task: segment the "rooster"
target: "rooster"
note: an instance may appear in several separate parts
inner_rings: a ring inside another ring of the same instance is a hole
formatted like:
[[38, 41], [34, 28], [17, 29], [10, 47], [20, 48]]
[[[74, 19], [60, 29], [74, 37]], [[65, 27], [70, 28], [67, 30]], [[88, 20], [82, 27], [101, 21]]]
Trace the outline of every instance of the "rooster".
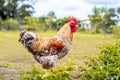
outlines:
[[77, 32], [76, 31], [76, 27], [78, 23], [77, 19], [75, 17], [71, 17], [67, 19], [67, 23], [63, 25], [63, 26], [54, 37], [50, 38], [43, 38], [39, 37], [32, 32], [31, 32], [24, 30], [20, 33], [20, 35], [19, 42], [25, 46], [25, 49], [26, 47], [28, 51], [32, 53], [33, 56], [36, 61], [43, 65], [43, 68], [48, 69], [52, 68], [53, 67], [57, 64], [57, 60], [63, 58], [68, 52], [70, 50], [73, 38], [73, 33]]

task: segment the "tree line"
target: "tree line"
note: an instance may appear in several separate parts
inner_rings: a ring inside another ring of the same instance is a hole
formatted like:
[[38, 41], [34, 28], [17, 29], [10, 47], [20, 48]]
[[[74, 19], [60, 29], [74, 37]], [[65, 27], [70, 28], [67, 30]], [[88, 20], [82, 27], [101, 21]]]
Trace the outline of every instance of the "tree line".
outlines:
[[90, 22], [90, 23], [92, 26], [96, 31], [97, 32], [99, 33], [99, 30], [102, 29], [105, 33], [109, 33], [111, 28], [113, 27], [111, 26], [118, 26], [118, 25], [120, 22], [120, 7], [115, 9], [116, 8], [110, 8], [108, 9], [104, 7], [98, 8], [95, 6], [92, 11], [94, 13], [92, 15], [88, 15]]
[[[58, 30], [60, 29], [62, 25], [66, 23], [66, 18], [70, 16], [68, 16], [63, 18], [57, 18], [55, 14], [55, 12], [51, 11], [46, 15], [45, 16], [41, 16], [37, 18], [32, 17], [35, 11], [33, 6], [32, 6], [36, 1], [37, 0], [1, 0], [0, 5], [0, 30], [19, 30], [23, 29], [32, 30], [44, 30], [42, 31], [51, 30]], [[88, 17], [87, 21], [90, 21], [89, 26], [90, 24], [90, 30], [96, 33], [102, 33], [100, 32], [109, 33], [115, 33], [116, 31], [119, 32], [120, 28], [119, 30], [118, 24], [120, 24], [120, 7], [116, 8], [111, 8], [101, 7], [99, 8], [95, 6], [92, 10], [93, 14], [88, 15]], [[78, 30], [85, 31], [89, 31], [81, 24], [85, 24], [86, 20], [83, 20], [79, 19]], [[25, 2], [27, 1], [27, 3]]]

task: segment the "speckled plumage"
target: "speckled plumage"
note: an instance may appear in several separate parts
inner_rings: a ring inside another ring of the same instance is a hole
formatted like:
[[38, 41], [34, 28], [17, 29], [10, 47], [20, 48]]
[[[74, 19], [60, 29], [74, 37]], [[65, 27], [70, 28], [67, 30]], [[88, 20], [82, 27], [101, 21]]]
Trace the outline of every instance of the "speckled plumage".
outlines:
[[72, 29], [71, 26], [71, 24], [73, 28], [75, 26], [76, 28], [76, 23], [74, 26], [74, 20], [72, 20], [70, 21], [64, 25], [56, 35], [52, 38], [41, 38], [34, 34], [34, 33], [27, 31], [23, 31], [21, 32], [19, 41], [28, 49], [28, 51], [32, 53], [34, 58], [36, 58], [34, 59], [43, 65], [43, 68], [49, 69], [49, 68], [53, 67], [57, 64], [57, 60], [62, 58], [67, 54], [71, 47], [73, 37], [73, 33], [71, 29]]

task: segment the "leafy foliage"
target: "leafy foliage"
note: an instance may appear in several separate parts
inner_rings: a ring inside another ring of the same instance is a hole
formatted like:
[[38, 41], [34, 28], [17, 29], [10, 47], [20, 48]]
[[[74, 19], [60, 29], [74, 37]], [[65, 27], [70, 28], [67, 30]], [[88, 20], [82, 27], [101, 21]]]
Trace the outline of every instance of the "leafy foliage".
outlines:
[[1, 23], [2, 29], [10, 30], [14, 30], [19, 29], [18, 25], [19, 25], [18, 21], [14, 19], [8, 19], [6, 20]]
[[32, 0], [1, 0], [0, 5], [0, 17], [4, 20], [8, 18], [8, 17], [11, 18], [15, 19], [20, 18], [24, 18], [26, 16], [31, 16], [34, 11], [34, 8], [29, 4], [25, 4], [24, 1], [29, 1], [29, 2]]
[[56, 19], [53, 17], [51, 17], [50, 15], [46, 17], [43, 16], [39, 18], [25, 17], [24, 20], [24, 25], [21, 26], [21, 28], [29, 30], [39, 30], [43, 31], [46, 30], [44, 31], [49, 30], [59, 30], [66, 22], [66, 18], [61, 19], [63, 18]]
[[35, 65], [31, 71], [27, 71], [25, 72], [26, 73], [20, 74], [23, 79], [21, 80], [70, 80], [70, 77], [69, 73], [72, 69], [73, 71], [73, 66], [69, 65], [70, 66], [64, 66], [57, 69], [55, 68], [50, 69], [52, 70], [46, 70], [48, 71], [39, 68], [38, 69]]
[[114, 25], [110, 26], [109, 31], [109, 33], [114, 33], [112, 34], [120, 35], [120, 27], [116, 26], [112, 26]]
[[35, 30], [40, 29], [38, 30], [42, 29], [43, 30], [42, 28], [44, 28], [44, 26], [41, 26], [43, 25], [39, 23], [39, 19], [38, 18], [26, 17], [24, 19], [24, 24], [25, 25], [21, 26], [21, 28], [29, 30]]
[[117, 24], [119, 20], [118, 21], [119, 16], [118, 15], [119, 11], [119, 7], [118, 9], [110, 8], [108, 9], [104, 7], [98, 8], [95, 6], [93, 9], [93, 14], [88, 16], [90, 21], [93, 28], [95, 28], [95, 32], [99, 33], [99, 29], [101, 29], [106, 33], [108, 33], [108, 30], [111, 25], [117, 25]]
[[112, 45], [108, 44], [106, 45], [102, 45], [104, 46], [100, 47], [100, 53], [96, 56], [94, 56], [88, 57], [88, 61], [85, 62], [85, 65], [88, 67], [86, 68], [80, 66], [80, 72], [84, 75], [84, 79], [87, 80], [91, 80], [89, 79], [94, 80], [111, 80], [115, 79], [116, 80], [120, 79], [120, 41], [117, 41], [116, 44]]
[[110, 33], [114, 34], [115, 37], [120, 38], [120, 27], [118, 26], [112, 26], [114, 25], [110, 26], [109, 30], [109, 34]]

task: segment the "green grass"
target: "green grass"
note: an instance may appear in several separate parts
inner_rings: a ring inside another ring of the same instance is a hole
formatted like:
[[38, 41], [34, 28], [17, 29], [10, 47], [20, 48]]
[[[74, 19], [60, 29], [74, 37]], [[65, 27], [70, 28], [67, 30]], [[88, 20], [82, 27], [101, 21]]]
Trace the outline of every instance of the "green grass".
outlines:
[[[113, 35], [94, 34], [85, 34], [78, 32], [74, 34], [74, 38], [71, 50], [70, 50], [69, 54], [66, 55], [63, 59], [59, 60], [58, 65], [57, 64], [56, 68], [61, 66], [63, 65], [67, 65], [69, 59], [75, 61], [75, 65], [83, 65], [84, 58], [83, 57], [87, 55], [89, 56], [90, 55], [97, 55], [98, 52], [97, 47], [102, 45], [105, 44], [113, 44], [117, 39], [113, 37]], [[33, 64], [38, 64], [34, 59], [31, 53], [30, 53], [25, 49], [23, 45], [22, 45], [18, 42], [19, 36], [20, 31], [3, 31], [5, 32], [0, 32], [0, 63], [1, 64], [4, 62], [8, 63], [7, 62], [11, 65], [18, 65], [20, 69], [20, 70], [31, 69]], [[45, 32], [34, 32], [37, 34], [41, 37], [51, 37], [53, 36], [58, 32], [54, 31], [49, 31]], [[0, 72], [1, 76], [0, 77], [3, 76], [5, 77], [3, 78], [6, 78], [7, 77], [3, 75], [5, 74], [5, 71], [4, 74], [1, 74], [1, 72]], [[15, 71], [11, 72], [14, 73], [14, 72]], [[1, 65], [0, 66], [1, 69]], [[8, 64], [7, 66], [9, 66]], [[19, 73], [19, 70], [18, 71]]]

